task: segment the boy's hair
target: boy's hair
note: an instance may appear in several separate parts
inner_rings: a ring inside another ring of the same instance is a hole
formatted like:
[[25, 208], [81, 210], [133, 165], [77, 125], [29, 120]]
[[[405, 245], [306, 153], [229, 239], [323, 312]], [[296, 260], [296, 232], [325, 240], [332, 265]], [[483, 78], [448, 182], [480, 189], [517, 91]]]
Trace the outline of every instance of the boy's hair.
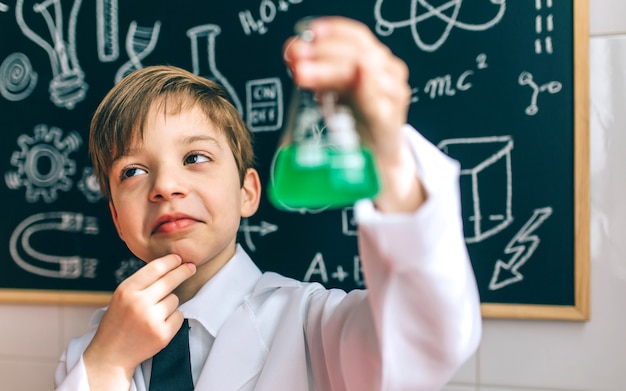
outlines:
[[162, 65], [146, 67], [129, 74], [111, 89], [99, 105], [91, 121], [89, 146], [94, 172], [104, 197], [111, 200], [109, 177], [109, 171], [114, 161], [126, 153], [132, 141], [142, 139], [146, 118], [153, 102], [159, 105], [156, 109], [165, 113], [177, 113], [196, 105], [201, 108], [213, 125], [224, 132], [234, 156], [238, 168], [241, 184], [248, 169], [254, 166], [254, 157], [251, 135], [236, 108], [228, 101], [224, 89], [216, 83], [180, 68]]

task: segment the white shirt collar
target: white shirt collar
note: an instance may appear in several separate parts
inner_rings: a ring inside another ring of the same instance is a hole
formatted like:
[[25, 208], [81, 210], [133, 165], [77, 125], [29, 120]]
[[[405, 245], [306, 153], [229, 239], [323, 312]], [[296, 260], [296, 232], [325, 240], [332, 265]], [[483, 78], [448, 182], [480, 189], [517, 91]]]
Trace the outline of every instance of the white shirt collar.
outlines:
[[236, 253], [198, 292], [193, 298], [182, 304], [179, 308], [187, 318], [196, 320], [205, 327], [210, 334], [215, 337], [226, 320], [241, 304], [244, 298], [250, 294], [262, 273], [241, 246], [237, 245]]

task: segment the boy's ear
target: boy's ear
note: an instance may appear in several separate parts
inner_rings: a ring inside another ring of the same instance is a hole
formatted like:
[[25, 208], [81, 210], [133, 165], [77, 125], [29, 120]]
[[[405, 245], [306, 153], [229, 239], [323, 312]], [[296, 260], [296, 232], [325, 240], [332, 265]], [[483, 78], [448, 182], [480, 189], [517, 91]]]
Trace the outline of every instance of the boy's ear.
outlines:
[[259, 203], [260, 203], [261, 189], [260, 179], [257, 171], [253, 168], [249, 168], [246, 173], [243, 181], [243, 185], [241, 189], [241, 216], [245, 218], [249, 217], [255, 214], [258, 209]]
[[109, 202], [109, 207], [113, 221], [119, 236], [120, 237], [123, 242], [124, 240], [123, 234], [122, 232], [119, 224], [118, 215], [114, 205], [113, 202]]

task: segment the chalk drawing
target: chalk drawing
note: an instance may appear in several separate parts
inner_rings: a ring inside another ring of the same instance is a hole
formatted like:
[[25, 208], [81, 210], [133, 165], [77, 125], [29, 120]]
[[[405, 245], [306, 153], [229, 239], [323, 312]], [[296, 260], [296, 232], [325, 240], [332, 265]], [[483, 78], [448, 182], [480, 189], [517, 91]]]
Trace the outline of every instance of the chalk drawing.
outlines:
[[454, 96], [458, 91], [463, 92], [470, 90], [473, 86], [470, 80], [476, 71], [484, 70], [488, 68], [487, 55], [481, 52], [475, 59], [476, 65], [476, 69], [470, 68], [464, 71], [458, 76], [454, 77], [450, 74], [439, 76], [429, 79], [421, 90], [419, 87], [413, 87], [411, 93], [411, 103], [418, 102], [420, 98], [418, 94], [422, 92], [431, 100], [446, 96]]
[[278, 12], [286, 13], [290, 10], [290, 5], [300, 4], [305, 0], [262, 0], [259, 5], [258, 14], [258, 18], [255, 18], [249, 9], [239, 12], [238, 16], [243, 30], [246, 35], [251, 35], [253, 32], [263, 36], [268, 30], [268, 25], [272, 23], [276, 19]]
[[545, 0], [545, 9], [549, 13], [545, 16], [540, 13], [544, 8], [543, 6], [544, 0], [535, 0], [535, 6], [537, 13], [535, 20], [535, 32], [538, 36], [535, 40], [535, 50], [536, 54], [554, 54], [553, 45], [552, 34], [554, 30], [554, 15], [550, 12], [553, 5], [552, 0]]
[[69, 154], [78, 150], [82, 143], [82, 140], [79, 133], [73, 131], [63, 138], [63, 133], [61, 129], [40, 124], [34, 127], [34, 136], [23, 134], [18, 137], [17, 143], [21, 150], [12, 152], [10, 163], [18, 170], [5, 172], [5, 181], [9, 189], [15, 190], [22, 187], [26, 188], [25, 200], [29, 203], [34, 203], [41, 199], [46, 203], [53, 203], [58, 197], [58, 191], [69, 191], [72, 186], [72, 180], [68, 177], [76, 173], [76, 162], [69, 158]]
[[78, 182], [77, 186], [79, 190], [83, 193], [88, 202], [93, 203], [97, 202], [103, 198], [100, 189], [97, 179], [93, 173], [93, 167], [84, 167], [83, 169], [82, 178]]
[[19, 101], [28, 97], [37, 85], [38, 75], [33, 69], [29, 59], [24, 53], [13, 53], [6, 58], [0, 66], [0, 94], [9, 101]]
[[303, 281], [308, 282], [312, 281], [312, 280], [315, 275], [319, 276], [319, 281], [326, 283], [329, 281], [328, 273], [327, 271], [325, 261], [321, 252], [316, 253], [305, 274]]
[[119, 267], [114, 272], [116, 283], [120, 283], [133, 274], [138, 270], [145, 265], [145, 262], [139, 259], [134, 257], [129, 258], [121, 261]]
[[78, 235], [95, 235], [99, 234], [98, 218], [72, 212], [47, 212], [33, 215], [25, 219], [13, 230], [9, 243], [9, 249], [12, 259], [19, 267], [28, 272], [40, 276], [61, 279], [96, 278], [97, 259], [72, 254], [66, 255], [47, 254], [44, 250], [40, 250], [31, 245], [31, 238], [42, 235], [50, 235], [51, 231], [54, 231]]
[[[391, 21], [386, 19], [383, 15], [382, 9], [384, 3], [394, 2], [394, 0], [377, 0], [375, 4], [374, 13], [376, 21], [376, 32], [383, 36], [388, 36], [394, 33], [396, 29], [410, 27], [412, 37], [417, 46], [422, 50], [428, 52], [433, 52], [439, 49], [447, 40], [453, 28], [469, 31], [484, 31], [489, 29], [498, 24], [503, 17], [506, 9], [506, 0], [488, 0], [494, 7], [494, 11], [495, 15], [487, 15], [485, 23], [471, 24], [462, 22], [458, 20], [459, 14], [465, 0], [451, 0], [437, 6], [433, 6], [428, 0], [411, 0], [408, 18], [400, 21]], [[424, 42], [418, 30], [419, 24], [432, 18], [439, 19], [445, 26], [439, 38], [431, 43]], [[470, 6], [475, 5], [475, 1], [469, 2]]]
[[262, 237], [268, 234], [276, 232], [278, 230], [278, 226], [264, 221], [261, 221], [260, 225], [250, 225], [248, 218], [243, 218], [238, 231], [243, 233], [244, 240], [249, 250], [253, 252], [256, 251], [256, 247], [252, 238], [252, 233], [257, 234]]
[[541, 240], [534, 232], [538, 229], [553, 212], [551, 207], [540, 208], [535, 210], [530, 218], [505, 247], [504, 253], [511, 256], [507, 261], [497, 260], [494, 271], [489, 286], [489, 290], [497, 290], [521, 281], [525, 278], [519, 269], [531, 258], [539, 245]]
[[342, 209], [341, 213], [342, 219], [342, 233], [347, 236], [357, 236], [358, 233], [356, 221], [354, 217], [354, 211], [353, 207], [347, 207]]
[[513, 148], [513, 141], [511, 136], [493, 136], [487, 137], [448, 139], [441, 142], [437, 145], [441, 150], [459, 161], [461, 165], [461, 171], [460, 184], [463, 197], [463, 213], [465, 232], [465, 239], [467, 243], [473, 243], [480, 242], [506, 228], [513, 221], [512, 210], [512, 173], [511, 152]]
[[[233, 104], [242, 115], [244, 115], [243, 106], [235, 90], [225, 76], [219, 70], [216, 63], [216, 38], [221, 32], [221, 28], [217, 25], [209, 24], [194, 27], [186, 31], [191, 41], [191, 49], [193, 73], [214, 81], [222, 85], [227, 92]], [[200, 52], [206, 50], [206, 58], [200, 58]], [[204, 45], [200, 45], [200, 42], [205, 40]]]
[[331, 276], [334, 279], [340, 282], [342, 282], [351, 275], [345, 271], [341, 265], [338, 265], [335, 272], [332, 273]]
[[[47, 29], [40, 29], [39, 34], [32, 29], [26, 21], [24, 5], [25, 0], [17, 0], [15, 10], [17, 23], [24, 35], [44, 49], [49, 56], [53, 77], [49, 85], [50, 99], [58, 107], [69, 109], [73, 109], [76, 104], [84, 100], [88, 86], [84, 79], [84, 73], [80, 67], [76, 51], [76, 27], [78, 14], [81, 4], [81, 0], [74, 1], [69, 15], [67, 37], [65, 36], [62, 5], [60, 0], [47, 0], [40, 3], [36, 3], [31, 7], [26, 9], [28, 15], [32, 14], [39, 15], [44, 19]], [[36, 24], [39, 30], [41, 24]]]
[[[303, 281], [308, 282], [315, 281], [323, 283], [328, 283], [331, 279], [341, 283], [350, 277], [349, 268], [344, 268], [342, 264], [337, 265], [333, 272], [329, 274], [323, 254], [321, 252], [317, 252], [306, 271]], [[349, 266], [353, 268], [353, 280], [356, 285], [360, 287], [364, 286], [362, 268], [359, 256], [354, 256], [352, 265]]]
[[363, 275], [362, 264], [360, 258], [360, 256], [356, 255], [353, 258], [353, 267], [354, 271], [353, 275], [355, 284], [358, 287], [364, 287], [365, 283]]
[[280, 78], [275, 78], [257, 79], [246, 82], [246, 94], [247, 124], [251, 132], [268, 131], [275, 131], [281, 129], [283, 122], [283, 99], [282, 84]]
[[122, 78], [136, 70], [143, 68], [141, 61], [151, 53], [156, 46], [160, 32], [161, 22], [156, 20], [152, 27], [138, 26], [136, 21], [131, 21], [125, 43], [125, 49], [130, 59], [119, 68], [115, 76], [115, 83], [119, 82]]
[[96, 0], [96, 29], [97, 33], [96, 37], [98, 57], [102, 62], [111, 62], [117, 60], [119, 56], [119, 39], [118, 0]]
[[539, 94], [543, 92], [547, 92], [550, 94], [555, 94], [561, 91], [562, 87], [561, 83], [557, 81], [553, 81], [546, 83], [542, 85], [538, 85], [533, 79], [533, 75], [529, 72], [524, 71], [519, 75], [518, 79], [518, 83], [523, 86], [528, 85], [532, 90], [531, 102], [529, 106], [526, 107], [525, 112], [527, 115], [532, 116], [537, 114], [539, 110], [538, 102], [538, 98]]

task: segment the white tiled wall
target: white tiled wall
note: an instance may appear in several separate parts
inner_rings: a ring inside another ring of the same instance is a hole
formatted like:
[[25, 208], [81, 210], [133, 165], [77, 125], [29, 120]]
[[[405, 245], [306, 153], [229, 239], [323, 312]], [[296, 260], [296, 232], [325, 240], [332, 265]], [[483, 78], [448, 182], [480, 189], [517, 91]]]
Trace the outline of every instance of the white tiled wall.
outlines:
[[[592, 224], [591, 321], [582, 323], [576, 322], [485, 320], [482, 344], [478, 352], [455, 376], [445, 391], [626, 391], [626, 243], [626, 162], [626, 110], [626, 0], [589, 0], [591, 31], [591, 158]], [[44, 306], [0, 304], [0, 391], [37, 391], [50, 390], [56, 361], [71, 336], [83, 333], [94, 307], [78, 306]]]

